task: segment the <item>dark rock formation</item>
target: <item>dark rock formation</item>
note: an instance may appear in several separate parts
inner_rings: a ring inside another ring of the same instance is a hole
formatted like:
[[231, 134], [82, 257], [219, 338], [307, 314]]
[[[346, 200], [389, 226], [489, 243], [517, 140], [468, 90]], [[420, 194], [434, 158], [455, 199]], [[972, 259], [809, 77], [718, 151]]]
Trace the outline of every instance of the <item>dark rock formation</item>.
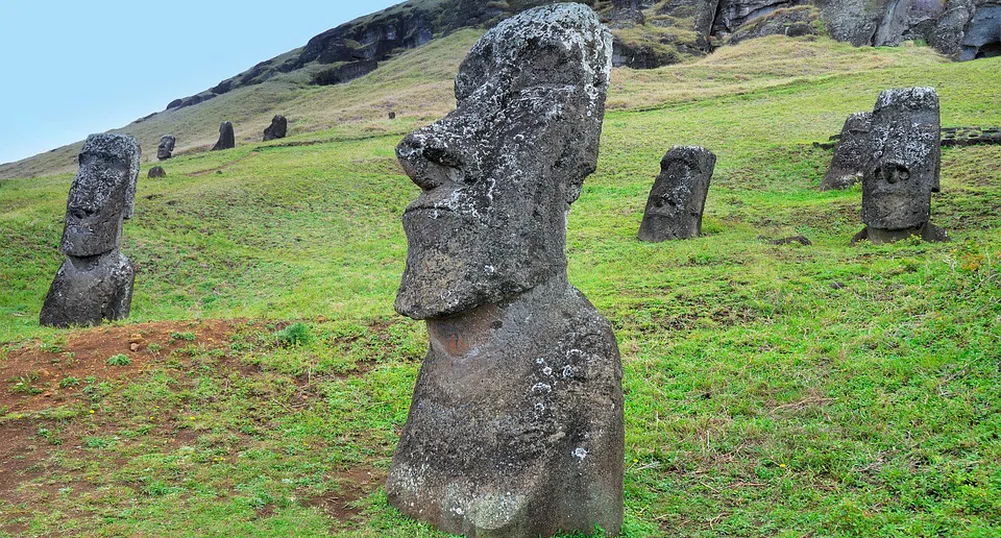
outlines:
[[869, 142], [872, 118], [872, 114], [868, 112], [861, 112], [849, 116], [845, 123], [836, 147], [832, 163], [821, 184], [821, 190], [841, 190], [849, 188], [861, 180], [866, 173], [871, 156]]
[[863, 182], [863, 196], [862, 217], [867, 228], [853, 240], [867, 239], [876, 243], [892, 242], [915, 234], [931, 241], [945, 237], [945, 233], [930, 224], [931, 196], [940, 189], [940, 112], [937, 92], [932, 88], [910, 88], [884, 91], [879, 97], [873, 114], [870, 141], [872, 157]]
[[648, 242], [660, 242], [668, 240], [694, 238], [700, 235], [704, 208], [717, 157], [712, 152], [700, 147], [675, 147], [664, 156], [661, 162], [661, 173], [656, 179], [648, 200], [639, 235], [640, 240]]
[[378, 66], [378, 62], [371, 60], [361, 60], [336, 67], [316, 72], [312, 77], [312, 83], [316, 85], [331, 85], [342, 84], [361, 77], [375, 70]]
[[965, 29], [964, 35], [960, 44], [961, 48], [959, 55], [960, 60], [971, 60], [981, 58], [993, 57], [1001, 55], [1001, 2], [984, 4], [976, 9], [973, 16]]
[[794, 244], [798, 244], [804, 246], [812, 246], [812, 242], [806, 237], [802, 235], [798, 235], [790, 237], [772, 240], [769, 241], [769, 244], [779, 246], [785, 246]]
[[176, 138], [171, 135], [164, 135], [160, 140], [158, 145], [157, 156], [158, 160], [163, 161], [172, 158], [172, 153], [174, 150], [176, 142]]
[[618, 534], [622, 523], [624, 439], [620, 358], [610, 325], [568, 281], [565, 252], [566, 214], [579, 195], [584, 179], [595, 170], [611, 61], [611, 36], [591, 10], [578, 4], [556, 4], [521, 14], [487, 33], [465, 59], [456, 78], [457, 109], [441, 121], [408, 135], [397, 149], [402, 166], [423, 192], [406, 210], [403, 220], [409, 243], [407, 265], [395, 307], [401, 314], [427, 321], [431, 346], [419, 374], [407, 423], [394, 456], [386, 487], [391, 505], [448, 533], [499, 538], [550, 536], [561, 530], [591, 533], [598, 524], [610, 535]]
[[263, 141], [268, 141], [285, 138], [287, 134], [287, 119], [281, 115], [276, 115], [272, 120], [271, 125], [264, 130]]
[[132, 218], [141, 151], [137, 141], [132, 136], [102, 134], [89, 136], [79, 156], [80, 168], [70, 191], [61, 248], [66, 257], [49, 290], [40, 315], [40, 323], [45, 326], [67, 327], [73, 325], [96, 325], [105, 320], [125, 319], [129, 314], [135, 273], [128, 259], [120, 253], [123, 220]]
[[217, 142], [213, 147], [211, 151], [216, 151], [236, 148], [235, 147], [235, 135], [232, 123], [228, 122], [223, 122], [220, 126], [219, 132], [220, 132], [219, 138]]
[[996, 145], [1001, 144], [1001, 127], [963, 127], [959, 128], [942, 128], [942, 146], [949, 146]]
[[166, 171], [163, 167], [159, 166], [155, 166], [149, 169], [148, 178], [152, 179], [161, 178], [167, 177]]
[[815, 35], [819, 34], [817, 27], [819, 13], [816, 9], [806, 6], [780, 9], [763, 16], [758, 17], [736, 29], [730, 39], [730, 44], [736, 44], [743, 41], [773, 35], [784, 35], [788, 37], [799, 37], [807, 35]]

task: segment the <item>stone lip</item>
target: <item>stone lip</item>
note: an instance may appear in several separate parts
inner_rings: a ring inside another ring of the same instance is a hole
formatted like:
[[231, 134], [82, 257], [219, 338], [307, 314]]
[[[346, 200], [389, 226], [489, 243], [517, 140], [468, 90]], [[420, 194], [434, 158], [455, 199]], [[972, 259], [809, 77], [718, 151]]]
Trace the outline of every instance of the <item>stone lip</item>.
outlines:
[[886, 230], [867, 227], [853, 237], [851, 244], [854, 246], [863, 241], [868, 241], [874, 244], [886, 244], [917, 237], [925, 241], [934, 243], [943, 242], [950, 242], [951, 240], [947, 232], [943, 229], [930, 223], [925, 223], [924, 225], [912, 228], [900, 230]]
[[931, 195], [940, 189], [941, 150], [940, 145], [940, 115], [938, 95], [933, 88], [919, 87], [887, 90], [881, 93], [874, 109], [870, 137], [871, 160], [863, 181], [862, 220], [869, 228], [880, 230], [906, 230], [924, 226], [930, 219]]
[[235, 136], [233, 124], [227, 121], [221, 124], [219, 130], [220, 134], [217, 142], [210, 151], [216, 151], [236, 148], [235, 147]]
[[872, 112], [859, 112], [849, 116], [838, 139], [832, 163], [821, 184], [821, 190], [841, 190], [849, 188], [862, 180], [867, 170], [871, 159], [870, 136], [872, 125]]
[[79, 156], [80, 168], [71, 187], [68, 199], [61, 249], [67, 256], [90, 257], [113, 251], [120, 246], [123, 220], [132, 218], [134, 210], [134, 200], [140, 164], [141, 149], [136, 139], [128, 135], [110, 134], [99, 134], [89, 136]]
[[565, 245], [565, 220], [570, 204], [578, 198], [585, 177], [595, 170], [611, 64], [611, 35], [589, 8], [579, 4], [557, 4], [522, 13], [487, 32], [464, 60], [455, 81], [457, 109], [440, 121], [407, 135], [396, 150], [404, 170], [423, 191], [403, 215], [408, 239], [408, 258], [396, 304], [397, 312], [417, 320], [452, 314], [499, 301], [525, 291], [566, 270]]
[[661, 162], [661, 171], [656, 180], [649, 196], [639, 234], [639, 240], [646, 242], [657, 242], [698, 237], [701, 233], [701, 227], [704, 209], [717, 157], [710, 151], [704, 148], [695, 146], [676, 146], [665, 154]]

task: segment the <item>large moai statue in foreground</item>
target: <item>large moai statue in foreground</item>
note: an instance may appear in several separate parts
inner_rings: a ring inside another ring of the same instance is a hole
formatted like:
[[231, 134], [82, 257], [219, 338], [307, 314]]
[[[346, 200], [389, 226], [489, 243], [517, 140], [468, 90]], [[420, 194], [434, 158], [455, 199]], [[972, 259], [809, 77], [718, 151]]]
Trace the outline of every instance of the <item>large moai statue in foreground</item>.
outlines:
[[716, 162], [716, 156], [705, 148], [693, 146], [678, 146], [667, 152], [661, 162], [661, 173], [657, 178], [649, 196], [639, 234], [639, 240], [647, 242], [661, 242], [669, 240], [696, 238], [700, 235], [703, 215], [711, 180]]
[[928, 241], [948, 241], [948, 236], [944, 231], [930, 223], [931, 203], [932, 194], [940, 190], [941, 151], [940, 146], [940, 115], [939, 98], [934, 88], [914, 88], [886, 90], [880, 95], [873, 113], [870, 137], [871, 159], [863, 181], [862, 219], [867, 227], [853, 239], [853, 243], [863, 240], [879, 243], [893, 242], [917, 235]]
[[821, 190], [842, 190], [850, 188], [862, 180], [868, 168], [872, 155], [870, 144], [870, 136], [872, 124], [872, 112], [861, 112], [850, 115], [844, 125], [838, 142], [836, 146], [832, 163], [823, 180], [821, 186]]
[[131, 135], [99, 134], [88, 137], [79, 157], [80, 169], [70, 189], [61, 248], [66, 257], [51, 286], [41, 312], [40, 323], [44, 326], [98, 325], [104, 320], [126, 319], [130, 310], [135, 273], [130, 261], [120, 252], [123, 221], [132, 218], [141, 151], [138, 143]]
[[405, 316], [426, 321], [431, 345], [417, 380], [409, 415], [386, 482], [389, 501], [403, 512], [451, 533], [498, 538], [548, 537], [560, 531], [592, 533], [597, 524], [612, 536], [620, 531], [623, 514], [623, 459], [624, 447], [622, 367], [612, 327], [568, 280], [565, 250], [567, 215], [587, 176], [595, 171], [611, 64], [612, 37], [591, 9], [579, 4], [556, 4], [527, 11], [489, 30], [463, 61], [455, 81], [457, 109], [435, 124], [408, 135], [396, 149], [403, 168], [422, 191], [402, 217], [410, 249], [395, 308]]

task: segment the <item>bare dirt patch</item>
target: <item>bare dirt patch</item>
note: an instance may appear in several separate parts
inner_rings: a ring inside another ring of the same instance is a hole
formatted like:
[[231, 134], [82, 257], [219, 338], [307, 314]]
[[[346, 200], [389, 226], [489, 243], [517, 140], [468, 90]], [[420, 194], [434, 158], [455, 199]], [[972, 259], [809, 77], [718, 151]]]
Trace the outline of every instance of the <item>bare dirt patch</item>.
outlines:
[[338, 487], [337, 491], [332, 491], [304, 501], [306, 505], [320, 508], [329, 516], [336, 520], [343, 522], [350, 521], [360, 515], [361, 510], [353, 506], [355, 502], [369, 494], [380, 486], [385, 479], [385, 474], [369, 468], [358, 467], [339, 472], [335, 477]]
[[[211, 349], [227, 345], [230, 337], [245, 320], [208, 320], [185, 322], [162, 322], [113, 327], [99, 327], [73, 332], [67, 335], [65, 343], [46, 345], [39, 341], [30, 342], [10, 352], [7, 360], [0, 362], [0, 409], [7, 408], [8, 412], [32, 411], [70, 402], [81, 396], [79, 384], [88, 378], [95, 378], [99, 381], [133, 378], [145, 371], [154, 363], [177, 348], [194, 343]], [[126, 355], [130, 364], [108, 364], [109, 359], [117, 355]]]

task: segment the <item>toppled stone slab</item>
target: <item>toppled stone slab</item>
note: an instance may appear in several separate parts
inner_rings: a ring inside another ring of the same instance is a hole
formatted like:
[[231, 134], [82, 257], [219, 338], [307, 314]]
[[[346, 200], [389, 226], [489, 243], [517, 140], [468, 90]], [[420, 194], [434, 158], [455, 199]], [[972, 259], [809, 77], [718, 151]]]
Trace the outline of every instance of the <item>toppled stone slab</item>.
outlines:
[[661, 172], [656, 180], [649, 196], [639, 235], [640, 241], [655, 242], [698, 237], [701, 233], [701, 227], [704, 209], [717, 156], [705, 148], [692, 146], [674, 148], [667, 152], [661, 162]]
[[263, 141], [268, 141], [285, 138], [287, 133], [287, 119], [281, 115], [275, 115], [269, 127], [264, 130]]
[[870, 141], [872, 157], [863, 182], [862, 217], [867, 229], [855, 239], [865, 238], [876, 243], [891, 242], [913, 234], [931, 240], [944, 234], [924, 232], [930, 228], [931, 195], [940, 190], [940, 112], [938, 95], [934, 88], [915, 88], [887, 90], [880, 95], [873, 113]]
[[89, 137], [80, 154], [80, 169], [72, 185], [68, 200], [61, 249], [66, 259], [51, 285], [40, 315], [40, 323], [44, 326], [67, 327], [73, 325], [95, 325], [105, 319], [112, 320], [124, 319], [129, 313], [135, 272], [129, 261], [120, 252], [123, 221], [132, 217], [141, 150], [139, 144], [133, 137], [125, 135], [100, 134]]
[[849, 188], [862, 180], [868, 167], [872, 152], [869, 146], [872, 120], [872, 112], [861, 112], [849, 116], [845, 123], [837, 144], [832, 163], [821, 184], [821, 190], [841, 190]]
[[219, 130], [220, 134], [217, 142], [213, 147], [211, 151], [216, 151], [236, 148], [235, 147], [235, 136], [233, 124], [227, 121], [222, 123]]
[[158, 145], [157, 154], [157, 158], [161, 161], [170, 159], [174, 150], [176, 142], [176, 138], [171, 135], [165, 135], [161, 137]]
[[585, 178], [595, 170], [612, 54], [612, 37], [589, 8], [580, 4], [555, 4], [526, 12], [489, 30], [461, 65], [456, 81], [457, 109], [439, 122], [408, 135], [396, 150], [403, 168], [423, 192], [406, 210], [402, 221], [408, 238], [408, 258], [395, 307], [401, 314], [426, 321], [431, 345], [418, 378], [408, 419], [395, 453], [386, 486], [389, 502], [406, 514], [432, 524], [443, 531], [472, 537], [519, 538], [577, 531], [591, 534], [597, 525], [610, 535], [618, 534], [622, 526], [624, 437], [620, 359], [613, 330], [581, 293], [568, 283], [565, 252], [566, 214], [579, 195]]

